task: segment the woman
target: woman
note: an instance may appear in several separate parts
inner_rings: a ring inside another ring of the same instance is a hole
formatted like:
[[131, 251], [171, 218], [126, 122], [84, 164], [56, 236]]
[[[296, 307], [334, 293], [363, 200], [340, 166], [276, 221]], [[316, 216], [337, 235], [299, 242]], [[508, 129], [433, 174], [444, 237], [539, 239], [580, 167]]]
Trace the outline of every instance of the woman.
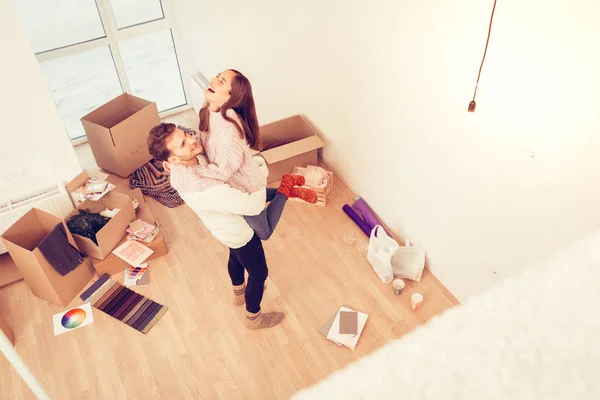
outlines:
[[[246, 193], [251, 193], [257, 190], [266, 190], [266, 198], [270, 203], [266, 210], [257, 216], [247, 216], [246, 220], [262, 240], [266, 240], [271, 236], [284, 208], [287, 198], [273, 189], [267, 189], [265, 177], [256, 162], [252, 162], [250, 149], [259, 151], [260, 143], [259, 130], [251, 84], [247, 78], [238, 71], [230, 69], [222, 72], [212, 79], [204, 94], [206, 102], [200, 111], [199, 136], [200, 143], [204, 148], [209, 162], [208, 166], [201, 165], [193, 169], [199, 177], [215, 179], [227, 183], [232, 187]], [[290, 192], [290, 197], [296, 197], [313, 204], [317, 202], [317, 194], [312, 190], [296, 187], [304, 185], [304, 177], [294, 176], [295, 180]]]

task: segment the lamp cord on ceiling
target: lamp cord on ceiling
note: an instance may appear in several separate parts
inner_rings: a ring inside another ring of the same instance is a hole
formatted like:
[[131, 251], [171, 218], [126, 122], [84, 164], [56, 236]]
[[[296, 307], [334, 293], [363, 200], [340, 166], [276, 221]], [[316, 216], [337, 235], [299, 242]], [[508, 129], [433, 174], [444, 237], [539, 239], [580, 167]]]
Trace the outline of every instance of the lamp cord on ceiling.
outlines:
[[494, 14], [495, 9], [497, 0], [494, 0], [493, 8], [492, 11], [490, 19], [488, 34], [485, 48], [484, 53], [479, 70], [479, 71], [474, 91], [473, 100], [474, 102], [475, 100], [476, 94], [481, 74], [482, 69], [485, 59], [488, 47], [491, 31]]

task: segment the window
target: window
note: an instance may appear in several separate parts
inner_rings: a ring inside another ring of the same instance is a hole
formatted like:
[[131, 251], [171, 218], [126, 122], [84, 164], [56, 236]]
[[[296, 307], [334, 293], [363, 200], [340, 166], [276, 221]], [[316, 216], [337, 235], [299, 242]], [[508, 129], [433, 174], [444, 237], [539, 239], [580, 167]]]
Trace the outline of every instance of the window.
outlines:
[[29, 38], [66, 129], [72, 141], [86, 136], [79, 118], [125, 91], [156, 103], [160, 113], [178, 109], [188, 105], [172, 31], [172, 19], [168, 10], [167, 0], [13, 0]]

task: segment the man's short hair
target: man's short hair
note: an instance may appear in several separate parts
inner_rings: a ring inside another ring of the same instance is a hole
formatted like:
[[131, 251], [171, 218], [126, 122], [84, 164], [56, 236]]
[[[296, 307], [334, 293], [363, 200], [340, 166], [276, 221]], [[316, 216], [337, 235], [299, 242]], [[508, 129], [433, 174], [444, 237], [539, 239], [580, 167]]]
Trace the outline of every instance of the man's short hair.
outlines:
[[166, 144], [167, 140], [176, 129], [176, 125], [171, 123], [161, 123], [150, 130], [148, 138], [148, 149], [150, 154], [156, 159], [162, 161], [167, 161], [171, 153]]

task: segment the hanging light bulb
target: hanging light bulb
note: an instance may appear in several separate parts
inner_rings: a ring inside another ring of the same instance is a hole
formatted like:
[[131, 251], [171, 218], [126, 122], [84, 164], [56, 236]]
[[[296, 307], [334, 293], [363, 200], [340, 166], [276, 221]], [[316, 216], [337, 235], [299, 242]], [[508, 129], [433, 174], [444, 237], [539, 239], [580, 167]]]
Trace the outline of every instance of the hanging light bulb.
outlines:
[[476, 103], [475, 100], [472, 100], [469, 104], [468, 108], [468, 112], [474, 113], [472, 112], [474, 112], [476, 107]]

